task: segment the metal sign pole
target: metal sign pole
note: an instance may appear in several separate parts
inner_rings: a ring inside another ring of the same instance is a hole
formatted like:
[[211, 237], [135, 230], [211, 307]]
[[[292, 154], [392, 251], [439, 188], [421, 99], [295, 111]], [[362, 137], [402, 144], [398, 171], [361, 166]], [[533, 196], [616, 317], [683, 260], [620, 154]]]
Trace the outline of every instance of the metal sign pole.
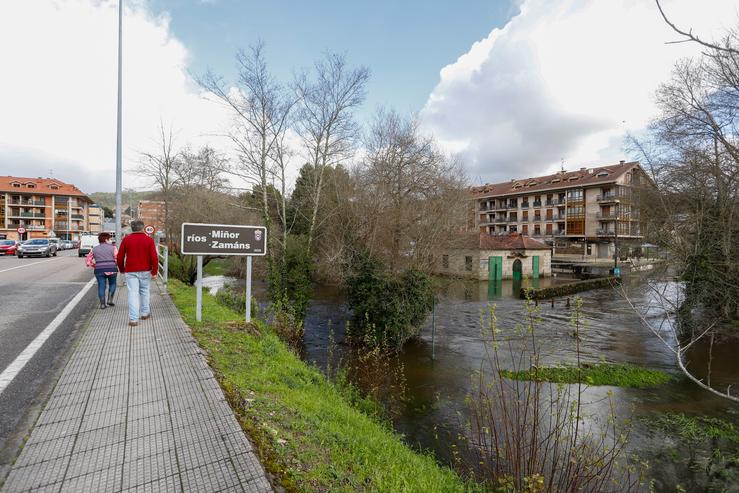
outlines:
[[197, 269], [196, 292], [196, 319], [199, 323], [202, 319], [202, 270], [203, 256], [199, 255], [197, 257]]
[[245, 319], [246, 323], [251, 323], [251, 298], [252, 276], [252, 256], [246, 256], [246, 294]]

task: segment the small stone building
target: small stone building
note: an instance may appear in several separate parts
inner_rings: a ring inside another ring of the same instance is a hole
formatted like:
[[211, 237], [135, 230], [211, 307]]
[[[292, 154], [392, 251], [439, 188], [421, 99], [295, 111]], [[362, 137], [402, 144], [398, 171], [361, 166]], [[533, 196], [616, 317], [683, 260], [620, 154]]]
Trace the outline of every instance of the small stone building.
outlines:
[[519, 234], [513, 234], [502, 236], [493, 236], [483, 233], [462, 233], [454, 246], [440, 255], [435, 260], [435, 270], [438, 274], [487, 280], [516, 279], [544, 277], [551, 277], [551, 266], [552, 248], [547, 244]]

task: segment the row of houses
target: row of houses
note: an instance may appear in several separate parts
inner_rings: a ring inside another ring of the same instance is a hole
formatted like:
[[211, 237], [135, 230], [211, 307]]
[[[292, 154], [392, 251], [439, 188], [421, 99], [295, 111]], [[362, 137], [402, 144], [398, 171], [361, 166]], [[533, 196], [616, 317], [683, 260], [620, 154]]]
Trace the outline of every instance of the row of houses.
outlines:
[[[34, 238], [56, 237], [61, 239], [78, 240], [82, 234], [97, 234], [103, 231], [115, 231], [115, 225], [106, 224], [102, 207], [96, 204], [83, 192], [75, 186], [53, 178], [32, 178], [8, 176], [0, 176], [0, 239], [13, 239], [21, 241]], [[159, 231], [163, 231], [163, 222], [164, 211], [163, 202], [144, 200], [138, 203], [137, 216]]]

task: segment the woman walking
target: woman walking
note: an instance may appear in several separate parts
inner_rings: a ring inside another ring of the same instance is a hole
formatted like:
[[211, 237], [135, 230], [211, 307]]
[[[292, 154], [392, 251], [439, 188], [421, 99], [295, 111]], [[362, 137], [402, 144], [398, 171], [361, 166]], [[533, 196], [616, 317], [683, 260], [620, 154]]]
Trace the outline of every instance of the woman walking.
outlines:
[[107, 306], [114, 306], [113, 299], [116, 289], [116, 285], [118, 269], [116, 264], [117, 248], [111, 243], [111, 234], [103, 232], [98, 235], [99, 244], [92, 249], [89, 255], [95, 270], [95, 274], [98, 284], [98, 295], [100, 302], [100, 309], [106, 309], [106, 282], [108, 286]]

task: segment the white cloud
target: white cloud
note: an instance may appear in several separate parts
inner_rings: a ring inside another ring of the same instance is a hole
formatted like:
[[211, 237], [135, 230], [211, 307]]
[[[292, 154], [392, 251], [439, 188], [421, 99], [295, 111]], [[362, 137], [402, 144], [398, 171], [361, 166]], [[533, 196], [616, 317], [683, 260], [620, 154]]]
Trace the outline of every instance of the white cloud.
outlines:
[[[0, 175], [48, 176], [51, 168], [55, 177], [75, 184], [88, 193], [115, 189], [117, 46], [117, 2], [105, 0], [4, 0], [0, 5], [0, 164]], [[171, 35], [168, 16], [153, 16], [145, 1], [129, 2], [124, 14], [123, 133], [124, 170], [135, 167], [139, 151], [150, 150], [156, 143], [157, 128], [160, 120], [176, 129], [178, 143], [198, 146], [208, 142], [223, 145], [209, 135], [221, 132], [227, 125], [230, 118], [223, 108], [206, 100], [187, 73], [188, 53], [184, 45]], [[146, 185], [137, 176], [124, 172], [124, 188]]]
[[[663, 22], [653, 1], [637, 0], [611, 0], [607, 2], [587, 0], [527, 0], [521, 4], [521, 12], [500, 29], [495, 29], [456, 61], [441, 70], [440, 80], [420, 114], [426, 128], [434, 133], [448, 149], [461, 155], [473, 181], [503, 181], [516, 176], [536, 175], [558, 168], [563, 157], [569, 169], [592, 164], [615, 162], [623, 158], [621, 143], [626, 130], [636, 132], [644, 128], [656, 112], [652, 96], [659, 83], [668, 79], [673, 64], [680, 57], [696, 54], [699, 50], [695, 44], [664, 44], [678, 38]], [[693, 29], [707, 39], [716, 39], [728, 28], [739, 22], [736, 0], [697, 2], [687, 0], [665, 0], [662, 4], [676, 23]]]

